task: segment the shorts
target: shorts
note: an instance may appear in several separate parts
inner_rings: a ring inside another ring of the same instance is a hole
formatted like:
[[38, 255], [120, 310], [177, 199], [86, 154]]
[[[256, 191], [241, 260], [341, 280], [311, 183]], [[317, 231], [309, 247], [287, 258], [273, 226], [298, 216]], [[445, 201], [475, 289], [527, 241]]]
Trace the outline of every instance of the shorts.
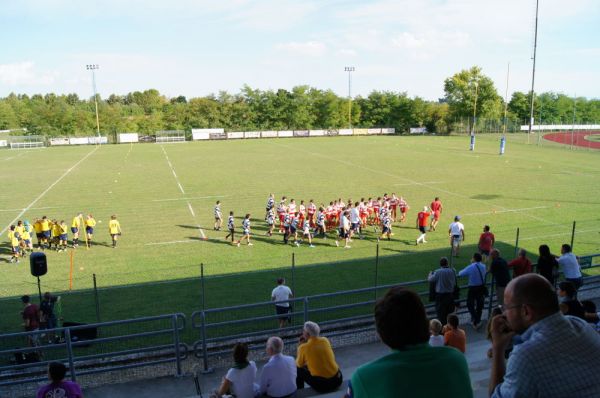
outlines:
[[356, 231], [358, 230], [360, 223], [352, 223], [351, 226], [351, 230]]
[[454, 245], [458, 245], [460, 244], [462, 239], [461, 235], [452, 235], [451, 240], [452, 238], [452, 244]]
[[79, 230], [79, 229], [75, 227], [71, 227], [71, 231], [73, 234], [77, 234]]
[[491, 251], [492, 250], [485, 250], [480, 248], [479, 250], [480, 254], [487, 256], [489, 256]]
[[243, 235], [245, 236], [249, 236], [250, 234], [250, 230], [248, 229], [244, 229], [243, 231]]
[[59, 234], [59, 239], [62, 241], [66, 241], [67, 239], [67, 234], [61, 234], [60, 236]]
[[51, 234], [50, 230], [46, 231], [42, 231], [42, 236], [45, 238], [50, 238]]
[[421, 233], [425, 234], [427, 231], [427, 227], [425, 226], [419, 226], [419, 229]]
[[291, 307], [287, 307], [276, 305], [275, 306], [277, 315], [280, 315], [278, 319], [283, 320], [291, 321], [291, 317], [288, 315], [291, 311]]
[[219, 221], [223, 219], [222, 218], [221, 216], [215, 216], [215, 221]]
[[382, 232], [382, 234], [389, 233], [391, 232], [391, 229], [387, 227], [384, 226]]
[[31, 240], [27, 239], [23, 240], [23, 241], [26, 246], [30, 246], [31, 244]]
[[267, 219], [267, 223], [270, 227], [271, 226], [274, 224], [274, 220], [273, 219], [269, 219], [268, 221]]
[[229, 228], [229, 232], [232, 234], [234, 234], [235, 230], [234, 228]]
[[400, 207], [401, 214], [402, 213], [406, 213], [408, 209], [409, 208], [404, 207]]
[[440, 213], [439, 211], [435, 211], [433, 214], [433, 220], [438, 221], [440, 217]]
[[116, 233], [118, 234], [110, 234], [112, 240], [116, 240], [117, 238], [120, 234]]
[[91, 235], [91, 233], [92, 235], [94, 231], [93, 227], [88, 227], [90, 226], [86, 227], [86, 233]]
[[18, 254], [20, 253], [20, 249], [19, 246], [12, 246], [11, 249], [13, 254]]
[[45, 235], [41, 232], [37, 232], [36, 234], [36, 238], [39, 240], [43, 238], [44, 236]]
[[339, 228], [339, 237], [342, 238], [346, 238], [348, 237], [348, 233], [342, 228]]
[[289, 228], [289, 233], [292, 234], [296, 233], [297, 229], [295, 227], [291, 226]]

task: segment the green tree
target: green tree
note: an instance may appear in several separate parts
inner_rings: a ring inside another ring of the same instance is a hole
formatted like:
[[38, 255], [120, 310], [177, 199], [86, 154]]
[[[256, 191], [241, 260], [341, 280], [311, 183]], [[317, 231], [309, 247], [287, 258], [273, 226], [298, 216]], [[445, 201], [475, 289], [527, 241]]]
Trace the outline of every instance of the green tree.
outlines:
[[492, 118], [497, 119], [501, 117], [503, 108], [501, 98], [498, 94], [493, 82], [490, 78], [481, 73], [481, 68], [475, 66], [467, 70], [463, 70], [448, 78], [444, 82], [445, 100], [449, 106], [450, 117], [455, 118], [472, 117], [475, 105], [475, 99], [477, 99], [476, 110], [476, 116], [483, 118]]

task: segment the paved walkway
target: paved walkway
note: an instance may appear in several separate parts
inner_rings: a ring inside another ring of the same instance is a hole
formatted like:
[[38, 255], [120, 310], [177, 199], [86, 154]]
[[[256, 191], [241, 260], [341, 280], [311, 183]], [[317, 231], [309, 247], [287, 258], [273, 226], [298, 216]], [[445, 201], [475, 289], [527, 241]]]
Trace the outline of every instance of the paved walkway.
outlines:
[[[195, 397], [196, 393], [194, 382], [192, 376], [186, 376], [181, 378], [165, 377], [152, 379], [148, 374], [149, 380], [128, 382], [123, 384], [109, 385], [85, 389], [83, 394], [87, 398], [129, 398], [133, 397], [156, 398], [170, 397], [174, 398]], [[467, 350], [466, 355], [469, 366], [472, 384], [475, 397], [487, 397], [487, 386], [489, 375], [490, 362], [486, 357], [486, 352], [490, 344], [486, 339], [483, 332], [475, 332], [468, 326], [464, 326], [467, 336]], [[381, 343], [373, 343], [350, 347], [343, 347], [335, 350], [336, 358], [341, 367], [345, 379], [349, 379], [358, 366], [382, 356], [389, 351], [387, 347]], [[216, 369], [214, 373], [203, 376], [201, 380], [202, 395], [207, 398], [209, 393], [218, 386], [227, 369]], [[323, 398], [336, 397], [341, 397], [346, 387], [346, 381], [337, 392], [318, 396]], [[298, 397], [306, 397], [319, 395], [309, 388], [300, 393]], [[256, 365], [261, 369], [264, 362], [260, 362]]]

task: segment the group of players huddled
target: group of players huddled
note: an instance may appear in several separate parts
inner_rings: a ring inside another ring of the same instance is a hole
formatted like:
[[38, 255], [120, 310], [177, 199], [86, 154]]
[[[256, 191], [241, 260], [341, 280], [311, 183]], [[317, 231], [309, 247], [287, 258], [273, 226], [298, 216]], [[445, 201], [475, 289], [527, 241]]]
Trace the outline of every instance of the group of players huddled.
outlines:
[[[343, 239], [345, 248], [350, 248], [349, 244], [354, 236], [364, 238], [364, 229], [370, 225], [378, 235], [378, 240], [386, 238], [390, 241], [392, 234], [392, 223], [396, 221], [405, 222], [410, 207], [404, 198], [393, 193], [374, 198], [362, 198], [358, 201], [337, 199], [329, 202], [329, 206], [322, 203], [318, 206], [312, 198], [307, 204], [303, 199], [297, 204], [294, 198], [289, 200], [284, 195], [277, 205], [274, 194], [270, 193], [267, 200], [264, 219], [267, 224], [268, 229], [265, 235], [272, 236], [276, 226], [282, 236], [285, 244], [291, 243], [298, 246], [306, 239], [310, 248], [314, 247], [312, 239], [317, 236], [327, 239], [327, 232], [333, 230], [337, 232], [335, 242], [337, 247]], [[241, 239], [235, 241], [235, 225], [234, 212], [230, 211], [227, 223], [228, 233], [224, 239], [231, 238], [231, 242], [239, 247], [245, 239], [250, 246], [250, 214], [246, 214], [242, 224], [243, 231]], [[442, 210], [441, 202], [436, 197], [432, 205], [433, 209], [427, 212], [427, 219], [420, 222], [428, 222], [429, 216], [433, 215], [430, 228], [434, 230]], [[223, 219], [220, 200], [214, 205], [215, 230], [221, 230]]]
[[[32, 225], [29, 221], [23, 221], [19, 220], [16, 225], [9, 226], [8, 237], [10, 242], [12, 255], [10, 261], [19, 263], [19, 258], [24, 257], [34, 250], [33, 239], [34, 233], [37, 241], [37, 248], [40, 250], [55, 250], [58, 252], [66, 251], [68, 244], [69, 227], [64, 220], [50, 219], [46, 216], [35, 220]], [[92, 214], [88, 214], [85, 218], [81, 212], [72, 218], [70, 229], [72, 236], [71, 247], [76, 249], [79, 245], [80, 231], [82, 226], [86, 227], [84, 237], [87, 248], [91, 248], [94, 233], [94, 229], [97, 223]], [[116, 215], [112, 215], [109, 224], [109, 233], [111, 236], [113, 249], [116, 246], [117, 240], [121, 233], [120, 222], [116, 219]]]

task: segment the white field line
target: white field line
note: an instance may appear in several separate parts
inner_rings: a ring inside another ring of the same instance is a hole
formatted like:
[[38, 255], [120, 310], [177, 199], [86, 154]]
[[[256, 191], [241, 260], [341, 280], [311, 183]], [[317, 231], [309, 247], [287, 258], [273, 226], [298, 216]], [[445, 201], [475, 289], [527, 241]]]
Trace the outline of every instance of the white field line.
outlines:
[[9, 227], [13, 224], [27, 211], [31, 208], [41, 199], [57, 184], [73, 170], [80, 164], [96, 151], [101, 146], [95, 146], [93, 150], [92, 150], [81, 159], [68, 169], [55, 181], [25, 208], [0, 232], [0, 235], [3, 235]]
[[[412, 184], [428, 188], [432, 190], [446, 193], [450, 195], [460, 197], [465, 199], [483, 203], [487, 205], [491, 205], [503, 210], [509, 210], [508, 208], [479, 199], [472, 198], [466, 195], [439, 188], [434, 187], [427, 183], [415, 181], [411, 179], [384, 171], [383, 170], [375, 169], [347, 161], [333, 158], [329, 156], [324, 155], [299, 148], [294, 148], [305, 152], [314, 156], [325, 158], [329, 160], [333, 160], [351, 167], [360, 168], [365, 170], [395, 178], [401, 179], [409, 182]], [[553, 225], [557, 225], [556, 223], [525, 213], [524, 216]], [[291, 148], [289, 146], [280, 143], [272, 142], [272, 144], [287, 148]]]
[[22, 152], [15, 156], [13, 156], [3, 159], [4, 161], [8, 161], [19, 157], [25, 154], [29, 153], [29, 151], [25, 151], [27, 152]]
[[512, 209], [508, 209], [493, 211], [470, 213], [464, 214], [464, 216], [468, 216], [483, 215], [500, 213], [517, 212], [532, 210], [539, 209], [546, 209], [552, 207], [550, 206], [535, 206], [537, 207], [522, 208]]
[[[38, 210], [51, 209], [55, 209], [60, 207], [38, 207], [36, 208], [29, 208], [29, 210]], [[19, 209], [4, 209], [0, 210], [0, 212], [6, 212], [19, 211], [26, 210], [22, 208], [17, 208]]]
[[[164, 146], [161, 145], [161, 148], [164, 155], [171, 170], [177, 184], [182, 194], [185, 195], [185, 192], [176, 174], [173, 166], [169, 159], [169, 158], [166, 151], [165, 152]], [[189, 201], [186, 201], [189, 210], [203, 239], [207, 239], [204, 232], [197, 220], [195, 213]]]
[[172, 201], [189, 200], [202, 199], [219, 198], [223, 198], [228, 196], [226, 195], [215, 195], [211, 196], [207, 196], [189, 197], [176, 198], [160, 199], [155, 199], [151, 201], [153, 202], [159, 202]]
[[[398, 186], [407, 186], [418, 185], [414, 183], [397, 183], [391, 185]], [[441, 181], [431, 181], [429, 182], [424, 182], [421, 184], [442, 184], [446, 182]]]

